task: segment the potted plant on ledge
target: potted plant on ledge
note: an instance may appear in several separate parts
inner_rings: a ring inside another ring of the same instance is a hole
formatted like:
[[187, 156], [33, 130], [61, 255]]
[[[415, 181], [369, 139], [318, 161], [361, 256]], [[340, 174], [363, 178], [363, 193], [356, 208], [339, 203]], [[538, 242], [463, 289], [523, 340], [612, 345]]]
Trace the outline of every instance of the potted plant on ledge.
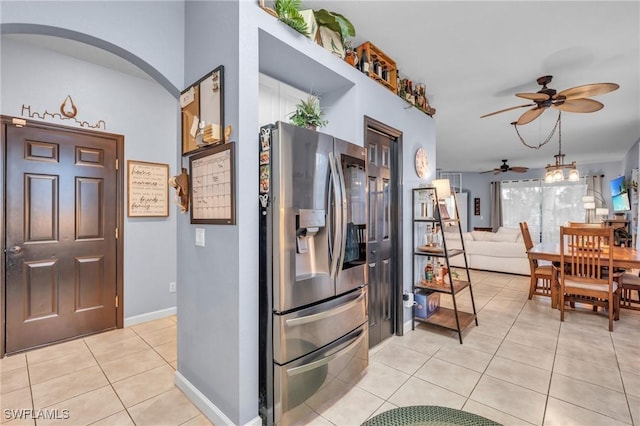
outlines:
[[322, 119], [324, 113], [320, 107], [318, 98], [310, 95], [306, 100], [301, 100], [296, 106], [296, 110], [290, 115], [290, 122], [297, 126], [304, 127], [315, 130], [316, 128], [325, 126], [328, 122]]

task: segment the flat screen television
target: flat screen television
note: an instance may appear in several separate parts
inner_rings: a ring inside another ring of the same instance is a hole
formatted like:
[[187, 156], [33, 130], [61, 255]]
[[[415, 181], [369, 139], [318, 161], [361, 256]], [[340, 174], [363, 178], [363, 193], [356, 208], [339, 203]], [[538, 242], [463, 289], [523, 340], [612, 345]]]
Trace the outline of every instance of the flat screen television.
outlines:
[[612, 199], [613, 209], [614, 212], [626, 212], [631, 210], [629, 193], [626, 185], [624, 176], [620, 176], [610, 181], [610, 187]]

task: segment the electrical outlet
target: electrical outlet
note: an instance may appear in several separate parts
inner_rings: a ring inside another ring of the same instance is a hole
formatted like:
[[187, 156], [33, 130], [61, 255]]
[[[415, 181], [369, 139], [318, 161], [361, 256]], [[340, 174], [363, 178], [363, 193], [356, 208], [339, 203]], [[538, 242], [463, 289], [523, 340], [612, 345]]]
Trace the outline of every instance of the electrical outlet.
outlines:
[[169, 292], [171, 293], [175, 293], [176, 291], [176, 282], [170, 282], [169, 285]]

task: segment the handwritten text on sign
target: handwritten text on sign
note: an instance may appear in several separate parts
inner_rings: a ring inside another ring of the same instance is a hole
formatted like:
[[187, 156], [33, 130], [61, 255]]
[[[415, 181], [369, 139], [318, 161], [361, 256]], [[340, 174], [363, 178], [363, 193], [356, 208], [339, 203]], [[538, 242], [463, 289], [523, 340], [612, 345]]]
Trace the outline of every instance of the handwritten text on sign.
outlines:
[[164, 164], [128, 161], [128, 216], [152, 217], [157, 216], [168, 216], [168, 176], [169, 166]]

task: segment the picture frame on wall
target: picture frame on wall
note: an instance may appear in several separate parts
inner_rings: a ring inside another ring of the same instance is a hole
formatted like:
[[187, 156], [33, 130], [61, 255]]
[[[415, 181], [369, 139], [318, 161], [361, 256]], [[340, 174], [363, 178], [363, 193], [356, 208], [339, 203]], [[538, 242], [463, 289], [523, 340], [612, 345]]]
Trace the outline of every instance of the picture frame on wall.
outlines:
[[165, 217], [169, 216], [169, 202], [168, 191], [169, 165], [167, 164], [149, 162], [132, 160], [127, 160], [127, 213], [128, 217]]
[[191, 224], [219, 224], [232, 225], [236, 224], [235, 203], [235, 195], [234, 142], [210, 147], [189, 157], [189, 168], [191, 195], [190, 199], [191, 203], [190, 216]]
[[186, 156], [215, 145], [224, 143], [224, 66], [221, 65], [182, 91], [180, 96], [181, 114], [182, 155]]

